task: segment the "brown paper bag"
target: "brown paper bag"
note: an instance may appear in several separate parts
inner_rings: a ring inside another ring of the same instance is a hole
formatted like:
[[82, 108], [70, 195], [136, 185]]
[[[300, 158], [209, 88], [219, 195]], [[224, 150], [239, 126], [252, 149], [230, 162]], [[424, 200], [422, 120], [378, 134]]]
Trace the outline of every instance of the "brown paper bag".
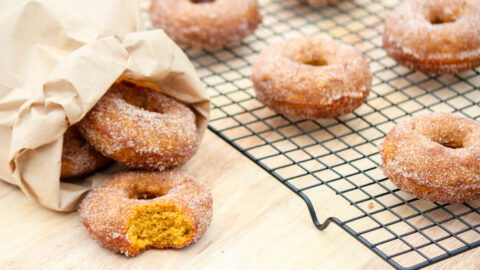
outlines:
[[206, 128], [209, 110], [208, 96], [187, 56], [160, 30], [146, 32], [135, 0], [9, 0], [0, 2], [0, 178], [19, 187], [28, 196], [48, 208], [59, 211], [73, 211], [81, 198], [90, 188], [112, 174], [112, 170], [95, 174], [80, 181], [70, 182], [59, 182], [63, 134], [69, 126], [78, 122], [95, 104], [115, 81], [120, 77], [141, 82], [148, 82], [159, 87], [163, 92], [191, 106], [197, 114], [197, 124], [202, 135]]

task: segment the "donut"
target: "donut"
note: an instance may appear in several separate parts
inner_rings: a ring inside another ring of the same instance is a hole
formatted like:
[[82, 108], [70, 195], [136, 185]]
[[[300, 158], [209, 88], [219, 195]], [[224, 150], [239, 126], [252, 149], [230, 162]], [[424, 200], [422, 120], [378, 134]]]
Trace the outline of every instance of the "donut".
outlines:
[[430, 73], [440, 74], [457, 73], [480, 65], [480, 8], [463, 0], [410, 0], [402, 3], [386, 16], [383, 38], [383, 46], [388, 54], [398, 62], [410, 68]]
[[308, 2], [309, 5], [313, 7], [318, 7], [326, 5], [330, 3], [336, 2], [340, 0], [303, 0], [304, 2]]
[[105, 157], [93, 148], [79, 133], [76, 126], [72, 126], [64, 133], [63, 146], [61, 160], [61, 178], [68, 178], [82, 176], [96, 171], [110, 164], [112, 160]]
[[106, 247], [116, 252], [129, 256], [134, 256], [149, 248], [172, 248], [179, 249], [189, 245], [198, 240], [205, 232], [211, 221], [212, 213], [212, 196], [208, 187], [182, 172], [173, 170], [160, 172], [145, 172], [135, 171], [119, 173], [103, 183], [100, 187], [90, 192], [81, 203], [79, 209], [82, 222], [92, 237]]
[[329, 118], [339, 116], [351, 112], [365, 101], [370, 91], [372, 78], [369, 68], [368, 60], [357, 50], [351, 46], [325, 37], [308, 37], [287, 40], [270, 46], [262, 51], [252, 67], [252, 81], [258, 99], [268, 107], [279, 113], [289, 116], [295, 116], [312, 119], [319, 118]]
[[155, 28], [162, 28], [174, 41], [180, 45], [196, 48], [216, 48], [237, 43], [253, 32], [262, 21], [262, 17], [259, 11], [259, 5], [257, 0], [244, 0], [240, 1], [236, 0], [153, 0], [149, 11], [151, 20]]
[[426, 115], [418, 116], [398, 123], [388, 134], [379, 148], [385, 173], [391, 181], [401, 189], [422, 199], [439, 202], [459, 203], [469, 201], [480, 197], [480, 123], [462, 116], [456, 116], [446, 113], [433, 113]]
[[123, 163], [130, 167], [151, 170], [162, 170], [183, 165], [187, 161], [193, 156], [199, 146], [199, 133], [197, 129], [195, 115], [189, 107], [172, 98], [146, 87], [138, 86], [129, 82], [115, 83], [108, 91], [77, 125], [79, 130], [89, 143], [104, 155], [119, 162]]

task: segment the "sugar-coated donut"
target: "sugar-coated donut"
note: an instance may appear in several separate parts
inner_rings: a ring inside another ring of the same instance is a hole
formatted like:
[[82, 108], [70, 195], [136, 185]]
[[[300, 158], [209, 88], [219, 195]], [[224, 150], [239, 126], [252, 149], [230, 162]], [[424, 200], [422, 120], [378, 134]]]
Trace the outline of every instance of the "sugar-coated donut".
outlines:
[[326, 5], [330, 3], [336, 2], [340, 0], [303, 0], [304, 2], [308, 2], [309, 5], [313, 7], [318, 7]]
[[189, 107], [169, 97], [149, 88], [137, 86], [126, 81], [112, 85], [110, 90], [106, 93], [89, 113], [78, 123], [79, 130], [92, 146], [108, 157], [132, 167], [153, 170], [161, 170], [182, 165], [193, 156], [199, 146], [199, 134], [195, 123], [196, 119], [195, 115]]
[[175, 42], [181, 45], [197, 48], [215, 48], [233, 44], [239, 42], [254, 31], [261, 22], [262, 17], [259, 11], [259, 5], [257, 0], [153, 0], [150, 9], [150, 15], [153, 25], [158, 28], [162, 28]]
[[91, 146], [80, 134], [75, 126], [71, 126], [64, 134], [63, 147], [61, 161], [61, 178], [67, 178], [81, 176], [94, 172], [106, 166], [112, 162], [112, 160], [105, 157]]
[[400, 63], [410, 68], [437, 74], [450, 73], [457, 73], [480, 65], [480, 7], [470, 4], [463, 0], [407, 0], [397, 7], [386, 16], [383, 40], [383, 46], [389, 55]]
[[211, 221], [212, 213], [212, 196], [208, 187], [184, 173], [177, 171], [149, 172], [132, 171], [118, 174], [109, 179], [98, 188], [90, 192], [82, 202], [79, 209], [82, 221], [92, 237], [108, 248], [131, 257], [149, 248], [181, 248], [187, 246], [196, 241], [204, 234]]
[[452, 202], [457, 203], [472, 200], [480, 197], [480, 123], [462, 116], [456, 116], [446, 113], [431, 113], [433, 114], [419, 116], [400, 122], [390, 131], [379, 148], [384, 166], [384, 170], [389, 179], [401, 189], [422, 199], [441, 202]]
[[280, 113], [290, 116], [299, 116], [305, 118], [323, 118], [340, 116], [352, 111], [363, 103], [370, 91], [372, 78], [369, 68], [368, 60], [358, 50], [351, 46], [325, 37], [309, 37], [292, 39], [272, 45], [262, 52], [252, 67], [252, 79], [257, 98], [267, 106]]

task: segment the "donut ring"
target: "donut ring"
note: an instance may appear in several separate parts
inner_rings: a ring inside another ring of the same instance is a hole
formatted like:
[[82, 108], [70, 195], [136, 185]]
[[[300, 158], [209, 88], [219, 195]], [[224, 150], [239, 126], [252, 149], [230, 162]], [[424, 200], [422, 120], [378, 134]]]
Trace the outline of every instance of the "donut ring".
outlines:
[[196, 117], [190, 108], [174, 99], [146, 87], [141, 87], [125, 82], [114, 84], [89, 113], [78, 124], [79, 131], [96, 149], [106, 156], [134, 168], [141, 168], [151, 170], [162, 170], [183, 165], [193, 156], [199, 146], [199, 134], [195, 123]]
[[401, 189], [422, 199], [440, 202], [458, 203], [472, 200], [480, 197], [480, 123], [465, 117], [456, 116], [446, 113], [432, 113], [432, 114], [420, 116], [401, 122], [390, 131], [379, 148], [383, 162], [385, 172], [389, 179]]
[[75, 126], [71, 126], [64, 134], [63, 147], [61, 161], [61, 178], [68, 178], [86, 175], [102, 168], [110, 164], [113, 161], [105, 157], [93, 148], [80, 134]]
[[383, 46], [389, 55], [398, 62], [410, 68], [436, 74], [451, 73], [457, 73], [480, 65], [480, 8], [461, 0], [412, 0], [404, 2], [388, 14], [386, 18], [383, 39]]
[[258, 99], [267, 106], [277, 112], [290, 116], [298, 116], [312, 119], [334, 117], [342, 115], [352, 111], [363, 103], [368, 96], [371, 86], [372, 77], [369, 71], [368, 59], [353, 47], [328, 38], [317, 37], [292, 39], [272, 45], [262, 52], [252, 67], [252, 81]]
[[326, 5], [330, 3], [333, 3], [338, 1], [340, 0], [303, 0], [304, 2], [308, 2], [309, 5], [313, 7], [318, 7]]
[[253, 32], [262, 21], [262, 17], [259, 11], [259, 5], [257, 0], [189, 0], [153, 0], [150, 9], [150, 17], [153, 24], [156, 28], [161, 28], [177, 43], [181, 45], [197, 48], [215, 48], [232, 44], [237, 43]]
[[104, 246], [116, 252], [130, 256], [134, 256], [149, 248], [183, 248], [198, 240], [205, 232], [211, 221], [212, 213], [212, 197], [209, 188], [183, 172], [176, 171], [148, 172], [133, 171], [117, 174], [105, 182], [97, 189], [90, 192], [82, 202], [79, 209], [81, 219], [91, 236]]

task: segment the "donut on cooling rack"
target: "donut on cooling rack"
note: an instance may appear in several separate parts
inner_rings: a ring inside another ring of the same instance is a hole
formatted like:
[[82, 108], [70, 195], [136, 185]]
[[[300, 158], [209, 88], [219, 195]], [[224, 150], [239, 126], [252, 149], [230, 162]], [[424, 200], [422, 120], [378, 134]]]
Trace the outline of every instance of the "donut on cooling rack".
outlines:
[[407, 0], [401, 4], [387, 15], [385, 22], [385, 28], [383, 38], [383, 46], [389, 55], [400, 63], [410, 68], [437, 74], [450, 73], [457, 73], [480, 65], [480, 8], [463, 0]]
[[262, 18], [259, 9], [259, 5], [257, 0], [244, 0], [240, 1], [236, 0], [153, 0], [150, 9], [150, 16], [154, 26], [158, 28], [162, 28], [175, 42], [181, 45], [197, 48], [215, 48], [232, 44], [239, 42], [254, 31], [261, 22]]
[[106, 166], [113, 161], [105, 157], [93, 148], [80, 134], [75, 126], [72, 126], [65, 132], [64, 137], [61, 161], [61, 178], [68, 178], [86, 175], [102, 168]]
[[147, 172], [133, 171], [118, 174], [114, 176], [97, 189], [90, 192], [82, 202], [79, 209], [82, 221], [92, 237], [108, 248], [128, 256], [133, 256], [148, 248], [181, 248], [189, 245], [199, 239], [205, 232], [211, 221], [212, 211], [212, 197], [208, 187], [182, 172], [177, 171]]
[[330, 3], [336, 2], [340, 0], [303, 0], [301, 1], [308, 2], [309, 5], [313, 7], [318, 7], [326, 5]]
[[379, 148], [383, 162], [385, 172], [389, 179], [401, 189], [422, 199], [433, 201], [457, 203], [472, 200], [480, 197], [480, 123], [470, 119], [445, 113], [431, 113], [433, 114], [419, 116], [401, 122], [390, 131]]
[[252, 67], [252, 80], [258, 99], [267, 106], [279, 113], [290, 116], [298, 116], [312, 119], [334, 117], [342, 115], [352, 111], [363, 103], [370, 91], [372, 78], [370, 73], [368, 59], [353, 47], [325, 37], [302, 38], [292, 39], [272, 45], [262, 52]]
[[113, 85], [88, 114], [77, 125], [80, 132], [95, 148], [108, 157], [132, 167], [153, 170], [161, 170], [182, 165], [193, 156], [199, 146], [199, 135], [196, 125], [196, 116], [190, 108], [174, 99], [149, 88], [137, 86], [129, 82], [124, 81]]

